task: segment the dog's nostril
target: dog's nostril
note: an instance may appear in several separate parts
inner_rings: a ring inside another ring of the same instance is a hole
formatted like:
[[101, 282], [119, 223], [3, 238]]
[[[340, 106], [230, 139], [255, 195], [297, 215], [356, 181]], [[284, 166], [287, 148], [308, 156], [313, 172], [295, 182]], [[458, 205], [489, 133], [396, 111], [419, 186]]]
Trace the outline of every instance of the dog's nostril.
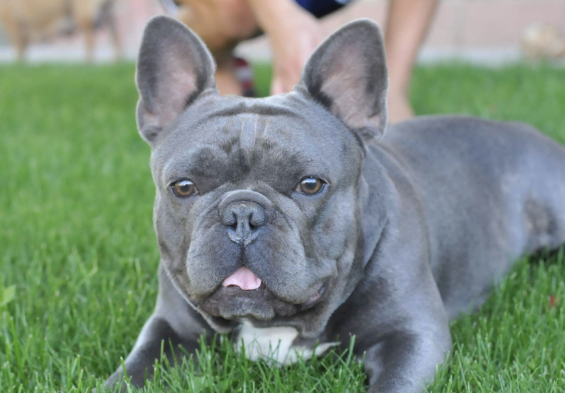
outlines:
[[257, 210], [259, 211], [254, 211], [251, 215], [249, 222], [250, 226], [255, 227], [259, 227], [264, 225], [266, 220], [264, 211], [262, 210]]
[[238, 220], [236, 215], [233, 211], [229, 210], [225, 210], [221, 215], [221, 221], [223, 225], [228, 226], [237, 226], [237, 224]]
[[229, 227], [235, 229], [238, 227], [239, 223], [239, 220], [238, 222], [237, 218], [232, 219], [234, 220], [230, 220], [226, 223], [224, 223], [224, 225]]

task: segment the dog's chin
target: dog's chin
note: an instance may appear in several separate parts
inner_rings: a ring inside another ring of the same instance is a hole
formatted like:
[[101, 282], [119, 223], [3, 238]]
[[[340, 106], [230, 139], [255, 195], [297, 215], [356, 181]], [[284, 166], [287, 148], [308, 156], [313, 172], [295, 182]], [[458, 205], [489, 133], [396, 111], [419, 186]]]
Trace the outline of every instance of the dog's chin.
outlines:
[[199, 299], [197, 298], [189, 297], [194, 306], [212, 316], [236, 321], [249, 320], [269, 321], [277, 317], [288, 317], [312, 308], [321, 302], [324, 296], [327, 291], [328, 283], [324, 283], [320, 287], [318, 291], [305, 302], [299, 304], [295, 304], [284, 300], [278, 297], [263, 284], [258, 289], [252, 290], [244, 290], [236, 286], [220, 287], [208, 297]]

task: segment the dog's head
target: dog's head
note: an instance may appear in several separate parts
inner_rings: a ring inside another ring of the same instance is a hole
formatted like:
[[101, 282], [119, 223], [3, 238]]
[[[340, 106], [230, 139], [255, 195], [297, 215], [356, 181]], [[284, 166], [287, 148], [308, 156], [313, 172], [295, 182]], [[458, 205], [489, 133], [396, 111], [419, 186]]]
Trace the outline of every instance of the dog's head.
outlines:
[[383, 135], [386, 122], [385, 99], [387, 80], [382, 38], [378, 26], [367, 20], [351, 23], [334, 34], [315, 51], [305, 68], [300, 83], [288, 94], [262, 99], [249, 99], [232, 96], [219, 96], [214, 79], [214, 63], [209, 52], [197, 36], [180, 23], [168, 17], [156, 17], [147, 25], [138, 62], [137, 83], [140, 95], [137, 116], [140, 133], [152, 148], [151, 168], [157, 191], [154, 220], [164, 268], [181, 294], [221, 332], [242, 319], [251, 319], [256, 324], [289, 324], [308, 332], [318, 331], [353, 288], [360, 276], [367, 242], [374, 243], [376, 234], [368, 236], [362, 215], [364, 193], [362, 171], [367, 142]]

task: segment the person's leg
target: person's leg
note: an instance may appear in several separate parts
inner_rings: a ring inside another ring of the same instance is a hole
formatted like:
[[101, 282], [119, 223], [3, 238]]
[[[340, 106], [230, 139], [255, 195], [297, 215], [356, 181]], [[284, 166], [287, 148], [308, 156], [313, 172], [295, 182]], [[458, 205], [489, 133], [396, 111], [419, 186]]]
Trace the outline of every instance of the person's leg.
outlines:
[[385, 37], [385, 43], [389, 76], [389, 89], [388, 100], [389, 118], [392, 123], [404, 120], [414, 115], [408, 99], [408, 93], [412, 71], [420, 46], [425, 38], [434, 15], [439, 0], [390, 0], [386, 24]]
[[86, 59], [88, 63], [94, 63], [95, 41], [95, 22], [93, 13], [91, 7], [82, 0], [74, 0], [69, 3], [71, 14], [79, 30], [83, 36], [86, 50]]
[[[176, 0], [180, 7], [177, 17], [199, 35], [214, 55], [217, 64], [216, 81], [221, 94], [242, 94], [241, 82], [236, 77], [234, 66], [233, 50], [238, 43], [252, 37], [257, 34], [259, 26], [248, 0]], [[426, 34], [439, 0], [390, 0], [385, 37], [387, 50], [387, 61], [389, 68], [390, 85], [389, 94], [389, 117], [393, 122], [405, 119], [413, 115], [407, 96], [413, 66], [420, 46]]]
[[107, 5], [108, 8], [105, 11], [106, 22], [110, 35], [111, 40], [113, 44], [115, 61], [122, 61], [124, 58], [124, 51], [119, 31], [115, 13], [115, 4], [116, 3], [112, 2]]
[[180, 4], [180, 9], [176, 16], [199, 35], [212, 52], [217, 63], [216, 81], [221, 94], [242, 94], [241, 80], [237, 75], [248, 75], [248, 69], [243, 69], [233, 57], [233, 50], [239, 42], [251, 38], [262, 31], [269, 37], [274, 59], [274, 76], [272, 90], [275, 94], [289, 91], [298, 80], [303, 66], [307, 58], [323, 38], [323, 32], [315, 19], [343, 7], [344, 0], [214, 0], [161, 0], [165, 7], [174, 10], [174, 3]]
[[217, 85], [221, 94], [243, 94], [242, 86], [236, 75], [235, 64], [233, 54], [233, 50], [238, 43], [254, 36], [258, 30], [257, 22], [246, 0], [183, 0], [178, 2], [180, 6], [177, 18], [193, 30], [204, 42], [212, 53], [217, 64], [216, 79]]
[[28, 42], [28, 38], [27, 31], [23, 24], [15, 18], [10, 9], [6, 9], [4, 14], [4, 8], [2, 11], [3, 12], [0, 16], [0, 23], [7, 35], [11, 42], [16, 48], [17, 60], [21, 62], [25, 61], [25, 52], [27, 48]]

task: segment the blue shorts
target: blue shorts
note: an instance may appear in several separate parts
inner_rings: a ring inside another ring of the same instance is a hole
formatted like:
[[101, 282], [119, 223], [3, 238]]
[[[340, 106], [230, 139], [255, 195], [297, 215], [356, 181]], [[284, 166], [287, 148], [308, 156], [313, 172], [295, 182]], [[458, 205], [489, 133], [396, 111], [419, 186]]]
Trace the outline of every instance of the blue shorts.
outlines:
[[343, 7], [352, 0], [295, 0], [297, 4], [317, 18], [320, 18], [333, 12]]

